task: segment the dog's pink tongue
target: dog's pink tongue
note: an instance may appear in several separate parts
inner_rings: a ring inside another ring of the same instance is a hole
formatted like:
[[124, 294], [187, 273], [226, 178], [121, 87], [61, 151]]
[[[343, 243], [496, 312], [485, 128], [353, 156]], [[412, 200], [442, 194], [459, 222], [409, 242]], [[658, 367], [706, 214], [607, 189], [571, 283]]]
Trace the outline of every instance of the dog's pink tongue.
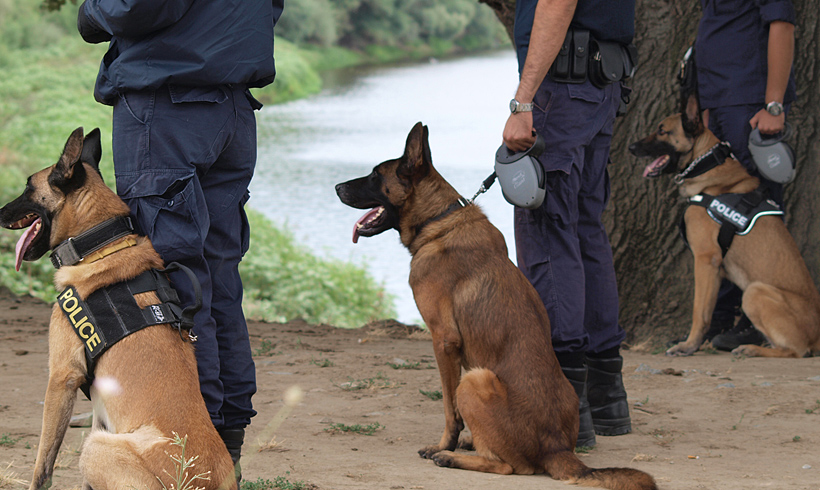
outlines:
[[643, 172], [643, 177], [645, 178], [651, 175], [660, 167], [666, 162], [668, 156], [665, 155], [658, 158], [648, 165], [646, 167]]
[[23, 234], [18, 241], [15, 248], [16, 259], [15, 262], [15, 267], [16, 271], [19, 271], [23, 260], [23, 256], [33, 240], [36, 237], [41, 221], [38, 217]]
[[369, 221], [378, 213], [381, 207], [376, 207], [366, 213], [356, 222], [354, 226], [352, 239], [353, 243], [357, 243], [359, 236], [359, 229], [365, 225]]

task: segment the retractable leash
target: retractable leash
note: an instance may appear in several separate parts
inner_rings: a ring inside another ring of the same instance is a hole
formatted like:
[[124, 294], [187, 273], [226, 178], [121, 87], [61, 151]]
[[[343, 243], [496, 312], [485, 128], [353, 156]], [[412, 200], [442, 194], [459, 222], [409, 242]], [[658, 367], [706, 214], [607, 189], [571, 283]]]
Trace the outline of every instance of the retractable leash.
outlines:
[[540, 135], [536, 135], [536, 140], [532, 146], [523, 152], [511, 152], [503, 142], [496, 153], [494, 172], [484, 180], [478, 191], [469, 202], [471, 203], [481, 194], [487, 191], [498, 178], [504, 198], [511, 204], [520, 207], [531, 209], [539, 208], [544, 199], [546, 191], [546, 174], [536, 157], [542, 154], [546, 145], [545, 141]]
[[787, 122], [783, 131], [773, 135], [764, 135], [760, 133], [758, 127], [751, 131], [748, 143], [748, 148], [759, 173], [769, 180], [783, 185], [793, 181], [796, 173], [794, 151], [785, 140], [789, 139], [792, 134], [792, 126]]

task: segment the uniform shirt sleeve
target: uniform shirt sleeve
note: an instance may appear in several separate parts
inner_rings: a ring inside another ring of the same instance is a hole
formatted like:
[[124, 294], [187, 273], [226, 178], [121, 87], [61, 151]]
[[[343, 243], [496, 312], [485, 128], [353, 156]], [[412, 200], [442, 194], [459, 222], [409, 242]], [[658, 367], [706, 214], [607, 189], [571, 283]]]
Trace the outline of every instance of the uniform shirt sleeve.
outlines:
[[796, 17], [794, 6], [791, 0], [755, 0], [758, 5], [763, 23], [767, 25], [775, 21], [783, 21], [794, 25]]
[[187, 12], [194, 0], [85, 0], [83, 14], [89, 18], [92, 24], [114, 36], [125, 38], [139, 38], [175, 23]]

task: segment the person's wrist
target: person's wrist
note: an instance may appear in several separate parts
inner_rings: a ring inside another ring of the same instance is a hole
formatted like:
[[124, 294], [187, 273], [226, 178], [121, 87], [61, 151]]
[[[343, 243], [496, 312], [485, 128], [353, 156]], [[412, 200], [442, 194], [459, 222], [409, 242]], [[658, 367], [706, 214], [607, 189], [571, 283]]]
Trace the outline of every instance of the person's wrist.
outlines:
[[525, 103], [520, 101], [516, 98], [513, 98], [510, 102], [509, 106], [510, 108], [511, 114], [516, 114], [524, 112], [532, 112], [533, 103], [531, 102]]
[[765, 108], [767, 113], [773, 116], [779, 116], [783, 114], [784, 108], [781, 102], [775, 100], [768, 103]]

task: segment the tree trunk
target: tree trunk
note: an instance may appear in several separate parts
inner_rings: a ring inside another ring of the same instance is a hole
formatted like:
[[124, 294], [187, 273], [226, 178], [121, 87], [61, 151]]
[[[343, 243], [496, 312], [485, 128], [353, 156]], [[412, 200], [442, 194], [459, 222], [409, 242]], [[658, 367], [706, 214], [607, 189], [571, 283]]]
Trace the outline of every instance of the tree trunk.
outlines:
[[[676, 78], [679, 60], [694, 40], [700, 15], [699, 3], [691, 0], [636, 0], [636, 42], [640, 55], [640, 64], [634, 79], [627, 84], [634, 89], [627, 115], [617, 120], [611, 155], [612, 196], [605, 220], [614, 254], [621, 304], [620, 320], [628, 334], [627, 341], [634, 343], [648, 339], [657, 344], [685, 334], [691, 326], [693, 287], [693, 258], [678, 234], [678, 224], [685, 206], [671, 178], [643, 179], [641, 173], [647, 162], [638, 160], [627, 152], [628, 145], [650, 133], [664, 117], [678, 111], [678, 84]], [[797, 177], [786, 189], [787, 223], [817, 284], [820, 277], [820, 222], [817, 218], [820, 183], [820, 70], [820, 19], [814, 0], [794, 0], [797, 13], [795, 66], [799, 99], [792, 105], [789, 120], [797, 131], [790, 142], [797, 156]], [[495, 9], [499, 18], [511, 33], [515, 0], [479, 0]]]

